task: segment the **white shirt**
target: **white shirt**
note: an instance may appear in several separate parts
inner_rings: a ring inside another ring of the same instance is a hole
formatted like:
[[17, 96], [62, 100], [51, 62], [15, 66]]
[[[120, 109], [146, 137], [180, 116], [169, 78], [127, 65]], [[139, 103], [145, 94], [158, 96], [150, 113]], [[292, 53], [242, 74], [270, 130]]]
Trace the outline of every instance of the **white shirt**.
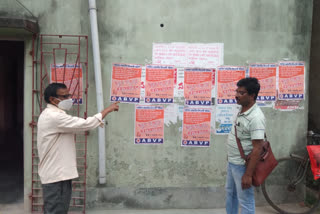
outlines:
[[[253, 150], [252, 140], [259, 140], [264, 139], [265, 127], [265, 118], [263, 113], [257, 104], [254, 104], [251, 108], [246, 111], [242, 113], [239, 112], [236, 119], [235, 124], [233, 124], [237, 126], [237, 135], [241, 142], [245, 155], [247, 155]], [[228, 150], [228, 162], [238, 165], [243, 165], [246, 163], [242, 158], [236, 141], [235, 132], [234, 126], [233, 126], [230, 133], [228, 137], [228, 142], [227, 146]]]
[[52, 183], [65, 180], [73, 179], [78, 177], [76, 157], [76, 151], [74, 134], [78, 132], [84, 132], [98, 127], [99, 125], [103, 127], [102, 114], [100, 113], [86, 119], [76, 117], [66, 114], [66, 112], [51, 104], [48, 104], [46, 109], [41, 113], [38, 122], [37, 143], [39, 158], [40, 160], [38, 170], [40, 178], [42, 184]]

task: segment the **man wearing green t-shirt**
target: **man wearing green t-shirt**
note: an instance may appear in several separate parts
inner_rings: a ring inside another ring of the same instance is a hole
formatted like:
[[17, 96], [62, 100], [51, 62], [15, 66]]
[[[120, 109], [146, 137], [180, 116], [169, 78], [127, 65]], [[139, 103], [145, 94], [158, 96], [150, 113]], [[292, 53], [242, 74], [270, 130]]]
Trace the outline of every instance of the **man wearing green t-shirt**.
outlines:
[[265, 118], [263, 113], [256, 103], [256, 99], [260, 89], [259, 81], [256, 78], [250, 77], [239, 80], [237, 84], [237, 88], [235, 97], [237, 102], [241, 107], [239, 112], [235, 120], [235, 124], [237, 131], [237, 135], [241, 142], [245, 155], [251, 154], [251, 158], [249, 164], [245, 167], [245, 162], [241, 157], [237, 144], [235, 135], [235, 131], [234, 127], [228, 137], [227, 149], [228, 151], [228, 164], [226, 186], [226, 208], [227, 214], [238, 214], [239, 204], [241, 208], [241, 214], [255, 214], [255, 207], [254, 190], [252, 184], [252, 175], [259, 157], [259, 155], [262, 149], [262, 143], [264, 138], [265, 128]]

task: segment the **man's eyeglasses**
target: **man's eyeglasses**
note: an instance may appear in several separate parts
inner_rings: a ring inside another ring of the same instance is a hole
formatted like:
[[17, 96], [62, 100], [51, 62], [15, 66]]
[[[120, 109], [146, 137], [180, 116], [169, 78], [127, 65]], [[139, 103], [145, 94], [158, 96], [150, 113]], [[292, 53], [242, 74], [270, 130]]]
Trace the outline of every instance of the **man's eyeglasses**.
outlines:
[[235, 93], [241, 95], [243, 95], [249, 92], [244, 91], [240, 91], [236, 90]]
[[61, 97], [62, 98], [67, 99], [71, 97], [71, 94], [68, 94], [64, 95], [57, 95], [57, 97]]

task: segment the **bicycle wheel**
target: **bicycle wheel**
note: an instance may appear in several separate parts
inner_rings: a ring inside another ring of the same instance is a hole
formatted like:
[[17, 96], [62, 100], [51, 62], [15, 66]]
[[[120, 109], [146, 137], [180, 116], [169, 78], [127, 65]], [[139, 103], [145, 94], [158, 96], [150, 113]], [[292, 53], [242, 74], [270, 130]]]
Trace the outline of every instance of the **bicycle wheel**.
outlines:
[[[278, 165], [268, 177], [262, 185], [262, 191], [268, 203], [277, 211], [282, 214], [309, 214], [314, 212], [319, 207], [320, 203], [320, 199], [319, 190], [315, 191], [307, 187], [306, 183], [305, 168], [310, 164], [303, 165], [303, 159], [294, 157], [289, 157], [287, 158], [282, 158], [278, 160]], [[299, 181], [298, 183], [295, 181]]]

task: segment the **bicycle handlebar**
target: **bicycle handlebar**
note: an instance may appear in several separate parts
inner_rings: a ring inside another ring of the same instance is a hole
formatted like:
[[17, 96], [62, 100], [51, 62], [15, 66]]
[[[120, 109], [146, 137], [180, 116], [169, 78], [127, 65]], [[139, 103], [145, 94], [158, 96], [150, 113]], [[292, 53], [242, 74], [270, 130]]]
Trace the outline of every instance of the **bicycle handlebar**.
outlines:
[[[315, 133], [311, 130], [309, 131], [308, 132], [307, 136], [312, 138], [311, 146], [312, 145], [320, 145], [320, 134], [316, 133]], [[308, 143], [309, 145], [311, 144], [309, 143]]]

